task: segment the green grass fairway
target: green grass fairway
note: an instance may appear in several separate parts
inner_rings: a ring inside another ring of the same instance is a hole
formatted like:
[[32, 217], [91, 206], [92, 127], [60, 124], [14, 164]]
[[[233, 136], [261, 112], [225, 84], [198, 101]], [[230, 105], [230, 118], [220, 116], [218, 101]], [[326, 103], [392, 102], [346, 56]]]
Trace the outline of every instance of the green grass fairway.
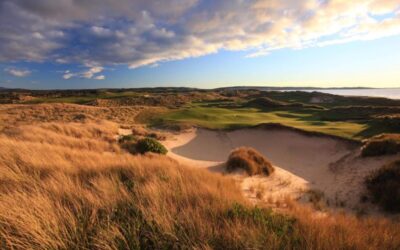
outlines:
[[277, 123], [308, 131], [315, 131], [346, 138], [357, 139], [363, 139], [359, 134], [366, 128], [365, 124], [350, 122], [333, 122], [314, 120], [312, 112], [280, 111], [276, 111], [264, 112], [254, 108], [240, 108], [230, 109], [226, 108], [204, 107], [200, 105], [194, 105], [185, 108], [165, 113], [160, 116], [157, 122], [162, 123], [177, 123], [175, 122], [187, 123], [211, 129], [226, 129], [252, 126], [263, 123]]

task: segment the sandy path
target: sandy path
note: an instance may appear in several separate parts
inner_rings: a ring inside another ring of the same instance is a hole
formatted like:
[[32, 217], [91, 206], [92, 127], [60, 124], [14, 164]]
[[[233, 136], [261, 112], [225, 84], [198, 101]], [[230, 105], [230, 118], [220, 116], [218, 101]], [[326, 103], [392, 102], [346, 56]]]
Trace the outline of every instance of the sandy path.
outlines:
[[210, 169], [210, 170], [223, 172], [222, 164], [227, 158], [231, 150], [240, 146], [249, 146], [255, 148], [272, 161], [276, 168], [276, 172], [270, 177], [248, 177], [240, 176], [243, 190], [249, 198], [255, 200], [261, 197], [263, 201], [270, 203], [282, 199], [286, 196], [303, 200], [309, 200], [308, 190], [317, 190], [322, 192], [324, 203], [328, 203], [332, 207], [342, 207], [355, 210], [365, 209], [364, 205], [359, 203], [360, 197], [363, 192], [363, 178], [372, 170], [391, 160], [395, 160], [396, 156], [390, 157], [378, 157], [365, 159], [359, 157], [359, 149], [343, 141], [325, 137], [309, 136], [294, 131], [278, 129], [244, 129], [228, 132], [224, 132], [198, 129], [173, 136], [164, 143], [169, 150], [169, 156], [179, 161], [183, 164]]

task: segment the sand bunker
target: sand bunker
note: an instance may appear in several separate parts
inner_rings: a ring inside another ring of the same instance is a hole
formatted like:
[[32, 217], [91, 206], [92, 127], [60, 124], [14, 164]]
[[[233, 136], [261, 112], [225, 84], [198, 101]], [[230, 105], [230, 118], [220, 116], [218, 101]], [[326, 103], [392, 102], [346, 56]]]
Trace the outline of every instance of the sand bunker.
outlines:
[[308, 200], [310, 195], [316, 191], [323, 194], [322, 198], [330, 207], [343, 207], [347, 209], [361, 209], [360, 196], [364, 192], [363, 179], [368, 172], [379, 167], [387, 161], [393, 160], [396, 156], [391, 157], [359, 158], [359, 147], [342, 140], [318, 136], [311, 136], [285, 129], [272, 129], [252, 128], [226, 132], [199, 129], [176, 135], [164, 143], [170, 152], [169, 156], [179, 161], [183, 164], [199, 167], [207, 168], [213, 171], [223, 172], [223, 164], [226, 160], [231, 150], [237, 147], [244, 146], [253, 147], [270, 159], [277, 171], [270, 177], [241, 177], [243, 190], [250, 199], [257, 199], [272, 203], [287, 196], [303, 200]]

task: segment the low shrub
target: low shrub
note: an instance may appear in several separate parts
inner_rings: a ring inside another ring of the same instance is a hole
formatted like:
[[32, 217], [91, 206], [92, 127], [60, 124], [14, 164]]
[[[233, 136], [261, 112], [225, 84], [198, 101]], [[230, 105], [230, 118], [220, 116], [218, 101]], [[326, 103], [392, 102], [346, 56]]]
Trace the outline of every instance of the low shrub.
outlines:
[[375, 156], [387, 155], [396, 154], [400, 152], [400, 135], [396, 134], [381, 134], [383, 135], [376, 136], [370, 139], [365, 141], [362, 149], [361, 154], [364, 157]]
[[237, 169], [242, 169], [246, 171], [250, 175], [255, 175], [259, 174], [270, 175], [274, 170], [272, 164], [260, 153], [253, 148], [245, 147], [241, 147], [232, 151], [227, 161], [226, 166], [228, 171], [233, 171]]
[[400, 212], [400, 160], [399, 160], [387, 165], [386, 165], [367, 176], [365, 181], [367, 189], [372, 197], [373, 201], [382, 206], [385, 210], [395, 212]]
[[146, 137], [137, 141], [136, 148], [137, 152], [141, 153], [142, 154], [149, 152], [161, 154], [166, 154], [168, 151], [160, 142], [153, 138]]
[[125, 135], [120, 137], [118, 141], [120, 145], [120, 147], [124, 149], [132, 154], [136, 154], [137, 152], [136, 148], [136, 144], [138, 140], [139, 139], [135, 136], [131, 134], [129, 135]]
[[130, 134], [128, 135], [124, 135], [119, 138], [118, 142], [121, 143], [135, 142], [137, 141], [137, 137], [134, 135]]

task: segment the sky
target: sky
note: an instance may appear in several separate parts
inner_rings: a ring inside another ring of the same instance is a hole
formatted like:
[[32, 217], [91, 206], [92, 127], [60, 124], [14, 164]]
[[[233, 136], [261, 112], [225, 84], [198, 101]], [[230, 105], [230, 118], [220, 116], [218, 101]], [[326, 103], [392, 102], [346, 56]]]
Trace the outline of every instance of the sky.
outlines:
[[169, 86], [212, 88], [225, 86], [364, 87], [400, 87], [400, 0], [183, 0], [34, 0], [0, 0], [0, 87], [39, 89], [108, 88], [123, 88]]

